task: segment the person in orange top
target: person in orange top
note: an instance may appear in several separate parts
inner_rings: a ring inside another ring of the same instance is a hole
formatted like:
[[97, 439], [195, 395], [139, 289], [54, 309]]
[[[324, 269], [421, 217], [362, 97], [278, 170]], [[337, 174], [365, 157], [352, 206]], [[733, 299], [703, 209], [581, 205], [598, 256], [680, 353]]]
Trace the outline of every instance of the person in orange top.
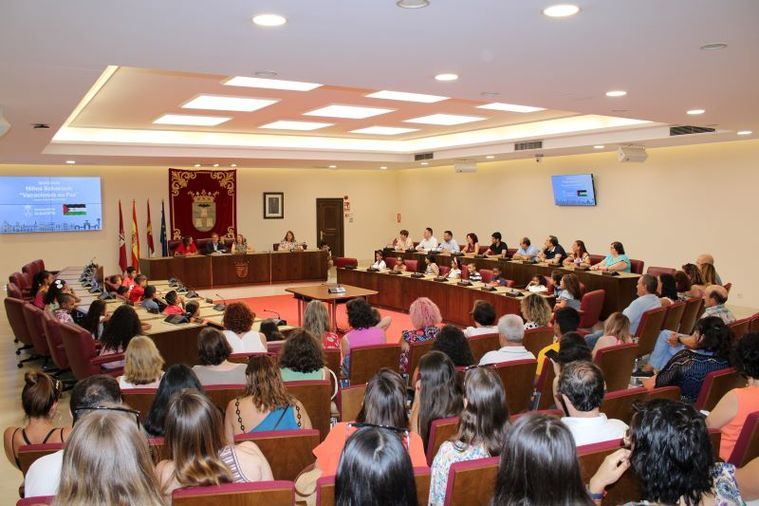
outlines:
[[147, 284], [147, 276], [140, 274], [134, 278], [135, 284], [130, 291], [127, 299], [133, 303], [138, 303], [142, 300], [144, 293], [145, 287]]
[[402, 440], [409, 453], [413, 467], [427, 467], [427, 463], [423, 443], [419, 434], [408, 430], [409, 422], [405, 406], [405, 385], [399, 373], [387, 368], [383, 368], [368, 382], [364, 399], [364, 404], [354, 423], [339, 422], [330, 431], [325, 440], [313, 450], [316, 460], [316, 466], [321, 472], [321, 476], [334, 476], [337, 471], [340, 456], [348, 438], [359, 428], [369, 426], [384, 426], [391, 427], [402, 432]]
[[135, 278], [137, 274], [136, 268], [132, 266], [128, 266], [126, 270], [126, 274], [123, 279], [121, 283], [122, 286], [126, 286], [130, 291], [136, 283]]
[[731, 455], [741, 431], [749, 414], [759, 411], [759, 333], [754, 332], [744, 335], [734, 349], [735, 366], [739, 373], [747, 378], [747, 387], [736, 388], [726, 393], [707, 417], [706, 423], [709, 428], [718, 429], [722, 432], [719, 455], [722, 460], [727, 461]]
[[176, 291], [172, 290], [165, 294], [166, 309], [164, 307], [163, 313], [167, 315], [181, 315], [185, 313], [185, 310], [182, 306], [179, 296]]

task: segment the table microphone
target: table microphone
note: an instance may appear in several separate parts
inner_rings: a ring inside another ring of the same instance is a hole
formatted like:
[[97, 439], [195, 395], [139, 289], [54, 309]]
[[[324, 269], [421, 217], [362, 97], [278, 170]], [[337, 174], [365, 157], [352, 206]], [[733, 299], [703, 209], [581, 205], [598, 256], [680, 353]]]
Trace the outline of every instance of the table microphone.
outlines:
[[226, 300], [220, 294], [216, 293], [215, 295], [220, 299], [222, 300], [222, 303], [218, 303], [213, 306], [213, 309], [217, 311], [224, 311], [226, 308]]
[[281, 314], [276, 311], [268, 309], [264, 309], [263, 312], [271, 313], [272, 314], [276, 316], [275, 324], [278, 326], [288, 325], [286, 321], [281, 319], [280, 315]]

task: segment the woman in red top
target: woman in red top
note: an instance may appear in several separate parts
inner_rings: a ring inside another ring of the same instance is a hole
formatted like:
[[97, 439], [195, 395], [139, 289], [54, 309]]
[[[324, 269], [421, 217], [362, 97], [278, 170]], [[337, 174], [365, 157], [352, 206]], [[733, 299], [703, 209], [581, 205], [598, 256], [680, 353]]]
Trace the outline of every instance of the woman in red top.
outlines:
[[165, 301], [167, 305], [163, 312], [164, 314], [169, 315], [181, 315], [185, 313], [185, 311], [181, 304], [179, 297], [176, 291], [172, 290], [165, 294]]
[[185, 236], [175, 250], [174, 255], [184, 255], [186, 256], [197, 255], [198, 253], [197, 247], [192, 237], [193, 236]]

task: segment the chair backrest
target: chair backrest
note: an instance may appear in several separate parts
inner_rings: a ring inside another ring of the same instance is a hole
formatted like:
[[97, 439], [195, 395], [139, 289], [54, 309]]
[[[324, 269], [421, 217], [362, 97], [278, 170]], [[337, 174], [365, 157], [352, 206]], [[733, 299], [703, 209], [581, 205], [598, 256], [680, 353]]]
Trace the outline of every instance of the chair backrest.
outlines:
[[398, 262], [398, 261], [397, 257], [392, 256], [388, 256], [384, 258], [385, 263], [387, 268], [391, 269], [395, 268], [394, 267]]
[[658, 276], [662, 274], [669, 274], [674, 276], [676, 272], [676, 269], [667, 267], [649, 266], [646, 271], [646, 274], [659, 277]]
[[491, 282], [493, 277], [493, 271], [490, 269], [484, 269], [484, 268], [479, 270], [482, 280], [482, 282], [487, 283]]
[[465, 505], [478, 505], [485, 506], [490, 505], [493, 496], [500, 460], [498, 456], [488, 458], [457, 462], [451, 465], [448, 476], [444, 506]]
[[56, 452], [63, 449], [64, 445], [61, 443], [48, 443], [44, 444], [38, 444], [26, 445], [19, 447], [18, 452], [19, 466], [21, 471], [25, 475], [29, 468], [37, 459]]
[[607, 392], [626, 389], [628, 388], [634, 365], [635, 358], [639, 355], [638, 344], [620, 344], [599, 349], [595, 356], [594, 361], [602, 371], [604, 376]]
[[[588, 483], [607, 456], [616, 451], [622, 446], [622, 440], [613, 440], [605, 442], [581, 446], [577, 449], [583, 483]], [[639, 480], [632, 469], [628, 469], [617, 482], [606, 487], [606, 497], [602, 500], [602, 505], [617, 505], [642, 499], [642, 492]]]
[[532, 352], [536, 357], [542, 349], [552, 344], [554, 336], [552, 327], [542, 327], [526, 330], [523, 339], [523, 344], [527, 350]]
[[589, 254], [590, 262], [591, 266], [597, 264], [601, 262], [605, 259], [605, 255]]
[[537, 397], [537, 402], [535, 408], [538, 410], [544, 410], [548, 409], [554, 404], [553, 389], [553, 383], [556, 376], [555, 370], [551, 361], [546, 358], [541, 372], [536, 381], [536, 387], [535, 394]]
[[235, 442], [252, 441], [257, 445], [265, 457], [271, 468], [274, 479], [294, 481], [302, 470], [316, 460], [312, 450], [322, 441], [318, 429], [301, 429], [303, 430], [271, 431], [244, 434], [235, 436]]
[[659, 307], [644, 312], [639, 323], [635, 336], [638, 338], [639, 354], [644, 355], [651, 353], [653, 350], [660, 332], [663, 323], [666, 316], [667, 307]]
[[12, 332], [16, 339], [27, 346], [33, 345], [32, 339], [28, 329], [23, 309], [25, 302], [21, 297], [5, 297], [4, 302], [5, 312]]
[[408, 372], [412, 372], [415, 371], [422, 357], [431, 350], [435, 342], [435, 339], [425, 341], [412, 343], [409, 345], [408, 364]]
[[631, 268], [631, 272], [637, 274], [643, 274], [644, 261], [635, 259], [630, 259]]
[[678, 301], [666, 307], [667, 311], [662, 326], [662, 330], [670, 330], [674, 332], [679, 331], [681, 321], [686, 308], [686, 303], [683, 301]]
[[745, 334], [749, 332], [751, 324], [752, 317], [748, 317], [735, 321], [728, 325], [732, 332], [732, 337], [733, 343], [735, 343], [742, 338]]
[[469, 344], [475, 363], [479, 363], [480, 359], [489, 351], [497, 350], [500, 346], [499, 335], [498, 333], [491, 333], [489, 334], [484, 334], [473, 336], [468, 339]]
[[272, 251], [278, 251], [279, 249], [279, 243], [272, 243]]
[[666, 386], [664, 387], [660, 387], [649, 390], [647, 396], [647, 400], [660, 399], [665, 399], [678, 402], [681, 401], [681, 389], [677, 386]]
[[52, 505], [55, 498], [54, 496], [39, 496], [37, 497], [33, 497], [20, 499], [16, 502], [16, 506], [34, 506], [42, 504], [47, 505]]
[[[326, 476], [318, 479], [317, 484], [316, 505], [321, 506], [333, 506], [335, 503], [335, 476]], [[413, 469], [417, 495], [417, 503], [420, 505], [427, 505], [429, 496], [431, 474], [429, 468], [425, 467], [417, 467]]]
[[42, 356], [49, 356], [50, 354], [49, 348], [45, 337], [43, 323], [43, 310], [27, 302], [23, 307], [23, 312], [27, 327], [36, 353]]
[[357, 417], [362, 407], [367, 384], [355, 384], [348, 387], [341, 389], [339, 393], [340, 403], [340, 409], [341, 421], [345, 422], [354, 421]]
[[442, 265], [440, 266], [439, 267], [439, 274], [442, 276], [447, 274], [450, 272], [450, 268], [451, 267]]
[[733, 464], [739, 468], [744, 466], [755, 458], [759, 457], [759, 410], [750, 414], [747, 418], [739, 435], [734, 448], [728, 460], [728, 462]]
[[519, 250], [515, 248], [507, 248], [506, 254], [507, 258], [512, 258], [516, 252]]
[[[129, 388], [121, 390], [123, 403], [140, 412], [139, 418], [142, 423], [144, 423], [153, 404], [157, 390], [157, 388]], [[225, 404], [224, 409], [227, 408]]]
[[609, 419], [617, 419], [622, 421], [629, 425], [633, 412], [633, 404], [638, 401], [645, 401], [647, 398], [647, 390], [641, 387], [611, 392], [605, 394], [600, 410], [601, 412], [606, 414]]
[[706, 375], [704, 379], [697, 399], [694, 406], [697, 410], [702, 410], [711, 411], [725, 394], [734, 388], [742, 387], [746, 385], [746, 380], [733, 367], [711, 372]]
[[24, 265], [21, 272], [33, 278], [34, 275], [38, 272], [37, 268], [37, 264], [35, 262], [31, 262]]
[[686, 307], [681, 319], [679, 332], [685, 334], [691, 334], [695, 327], [698, 317], [701, 312], [704, 305], [703, 299], [699, 298], [693, 298], [686, 301]]
[[581, 313], [581, 317], [579, 325], [580, 328], [589, 328], [595, 325], [599, 320], [605, 299], [605, 290], [601, 289], [588, 292], [582, 296], [580, 308]]
[[339, 349], [330, 348], [324, 350], [324, 356], [325, 366], [329, 369], [339, 378], [341, 373], [341, 353]]
[[398, 372], [400, 362], [401, 348], [400, 344], [381, 344], [352, 348], [350, 355], [350, 379], [351, 383], [358, 384], [367, 383], [382, 367], [387, 367]]
[[9, 282], [15, 283], [21, 290], [25, 295], [28, 293], [31, 288], [31, 281], [29, 275], [25, 273], [19, 272], [15, 272], [9, 276]]
[[215, 486], [185, 488], [174, 491], [171, 502], [172, 506], [207, 506], [211, 504], [224, 504], [232, 506], [251, 506], [264, 504], [277, 505], [294, 504], [295, 497], [294, 488], [294, 483], [290, 481], [263, 481], [250, 483], [234, 483]]
[[489, 246], [485, 245], [487, 246], [479, 246], [478, 251], [477, 253], [481, 255], [485, 254], [485, 253], [489, 248]]
[[92, 365], [89, 361], [96, 357], [97, 353], [93, 339], [90, 333], [86, 330], [78, 326], [65, 323], [61, 323], [60, 326], [64, 348], [72, 373], [77, 380], [81, 380], [101, 372], [99, 368]]
[[68, 369], [69, 365], [63, 344], [62, 336], [60, 327], [60, 323], [54, 315], [46, 311], [42, 311], [43, 319], [43, 329], [48, 347], [53, 361], [57, 368], [64, 370]]
[[759, 332], [759, 313], [755, 313], [751, 318], [750, 327], [750, 332]]
[[335, 266], [338, 268], [343, 268], [347, 266], [351, 266], [356, 267], [358, 266], [358, 261], [356, 258], [342, 257], [337, 257], [335, 260]]
[[537, 364], [536, 359], [521, 360], [494, 364], [494, 369], [501, 379], [503, 383], [506, 396], [506, 403], [509, 414], [515, 414], [529, 409], [534, 390], [534, 386]]
[[404, 261], [403, 261], [406, 266], [406, 270], [409, 272], [417, 272], [418, 270], [419, 264], [418, 260], [412, 259], [404, 259]]
[[459, 421], [459, 417], [451, 417], [434, 420], [431, 424], [428, 435], [428, 439], [426, 451], [427, 462], [430, 467], [432, 462], [440, 447], [444, 442], [449, 440], [457, 433]]
[[6, 286], [6, 290], [7, 296], [24, 300], [24, 295], [19, 287], [14, 283], [9, 281]]
[[299, 401], [300, 401], [309, 417], [313, 428], [319, 430], [322, 440], [326, 437], [330, 429], [332, 384], [330, 380], [314, 380], [310, 381], [297, 381], [285, 383], [286, 390]]

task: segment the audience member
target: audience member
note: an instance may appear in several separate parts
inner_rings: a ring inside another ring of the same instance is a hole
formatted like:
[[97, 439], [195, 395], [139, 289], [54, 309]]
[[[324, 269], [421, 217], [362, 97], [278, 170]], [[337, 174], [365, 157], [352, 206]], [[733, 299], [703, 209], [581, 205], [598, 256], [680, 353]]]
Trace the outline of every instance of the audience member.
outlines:
[[433, 229], [429, 227], [426, 227], [423, 233], [423, 238], [416, 247], [416, 251], [422, 251], [426, 252], [437, 249], [439, 244], [437, 239], [433, 236]]
[[534, 261], [539, 254], [540, 254], [540, 250], [536, 246], [532, 245], [530, 239], [524, 236], [520, 242], [520, 248], [516, 252], [512, 258], [515, 260]]
[[657, 278], [648, 274], [644, 274], [638, 280], [636, 287], [638, 297], [622, 312], [630, 321], [630, 331], [634, 336], [637, 331], [643, 313], [649, 310], [661, 307], [661, 303], [657, 294], [658, 284]]
[[529, 293], [520, 301], [520, 310], [525, 321], [524, 326], [525, 330], [540, 328], [548, 326], [552, 316], [552, 311], [550, 306], [544, 297], [536, 293]]
[[152, 339], [145, 336], [136, 336], [131, 340], [126, 348], [124, 374], [118, 378], [120, 389], [140, 388], [157, 388], [163, 373], [162, 369], [164, 364], [164, 360]]
[[255, 315], [244, 302], [232, 302], [226, 306], [223, 318], [224, 334], [234, 353], [244, 353], [267, 352], [266, 337], [259, 332], [252, 329]]
[[670, 305], [679, 300], [679, 296], [674, 275], [667, 273], [661, 273], [658, 277], [658, 294], [660, 298], [661, 305], [664, 306]]
[[448, 279], [453, 280], [457, 280], [461, 279], [462, 274], [459, 260], [456, 256], [451, 257], [451, 262], [450, 267], [448, 273], [444, 276]]
[[442, 317], [438, 306], [427, 297], [420, 297], [410, 304], [409, 314], [413, 330], [403, 330], [401, 340], [402, 351], [400, 361], [400, 370], [404, 373], [408, 371], [408, 357], [411, 344], [425, 342], [434, 339], [439, 331], [439, 326], [442, 321]]
[[478, 364], [482, 365], [500, 363], [528, 359], [535, 359], [535, 356], [523, 346], [522, 342], [524, 335], [524, 322], [520, 316], [512, 314], [508, 314], [501, 317], [498, 322], [499, 339], [501, 347], [499, 350], [491, 351], [487, 352], [482, 358]]
[[61, 293], [58, 297], [59, 305], [53, 312], [54, 316], [59, 322], [73, 324], [75, 323], [71, 314], [76, 306], [76, 302], [73, 296], [67, 293]]
[[170, 315], [183, 315], [185, 312], [183, 305], [183, 302], [176, 290], [171, 290], [165, 294], [164, 299], [166, 303], [166, 306], [163, 311], [163, 314]]
[[438, 276], [440, 272], [437, 263], [437, 256], [431, 254], [426, 257], [426, 266], [424, 274], [434, 276]]
[[467, 266], [467, 276], [469, 281], [474, 282], [481, 282], [482, 278], [474, 263], [469, 263]]
[[350, 364], [350, 353], [353, 348], [373, 345], [384, 344], [386, 343], [385, 331], [381, 328], [376, 326], [377, 321], [370, 304], [362, 298], [358, 298], [349, 301], [346, 305], [348, 321], [352, 329], [344, 335], [341, 341], [341, 348], [343, 357], [343, 375], [349, 378]]
[[284, 335], [280, 332], [276, 320], [270, 318], [264, 320], [260, 322], [259, 328], [259, 332], [264, 335], [267, 343], [279, 341], [284, 341]]
[[491, 236], [491, 244], [485, 253], [486, 255], [501, 256], [505, 256], [508, 248], [506, 243], [502, 241], [502, 236], [500, 232], [494, 232]]
[[563, 265], [570, 266], [590, 266], [591, 263], [590, 256], [586, 248], [584, 241], [580, 240], [575, 240], [572, 245], [570, 254], [563, 260]]
[[45, 294], [54, 280], [54, 276], [49, 271], [43, 270], [38, 272], [33, 276], [32, 285], [30, 292], [30, 296], [32, 297], [32, 303], [37, 307], [41, 309], [45, 309], [45, 304], [43, 301]]
[[530, 293], [534, 293], [538, 294], [547, 293], [548, 291], [545, 280], [546, 279], [543, 275], [537, 274], [532, 277], [529, 283], [525, 287]]
[[505, 392], [500, 377], [489, 368], [475, 368], [467, 371], [465, 379], [465, 405], [460, 417], [457, 433], [453, 439], [442, 444], [434, 458], [431, 469], [430, 495], [429, 504], [435, 506], [444, 504], [450, 467], [453, 463], [497, 456], [501, 453], [504, 432], [508, 421]]
[[409, 231], [404, 229], [399, 232], [399, 236], [392, 241], [392, 246], [396, 251], [400, 251], [413, 250], [414, 248], [413, 240], [409, 236]]
[[693, 297], [702, 297], [703, 292], [707, 285], [702, 278], [701, 270], [694, 264], [688, 263], [681, 266], [682, 271], [688, 276], [691, 285], [690, 296]]
[[140, 305], [148, 311], [151, 312], [156, 313], [160, 312], [160, 306], [156, 299], [156, 287], [152, 285], [149, 285], [144, 288], [144, 291]]
[[677, 270], [674, 275], [676, 285], [676, 289], [678, 293], [679, 298], [683, 299], [703, 296], [697, 294], [693, 295], [691, 287], [691, 281], [687, 274], [681, 270]]
[[190, 300], [185, 303], [185, 316], [190, 323], [205, 323], [205, 321], [200, 315], [200, 303], [196, 300]]
[[321, 380], [330, 379], [329, 369], [325, 367], [323, 352], [319, 341], [309, 332], [301, 328], [293, 331], [289, 334], [283, 345], [278, 362], [282, 379], [285, 382], [294, 381]]
[[559, 393], [559, 380], [565, 367], [569, 364], [579, 361], [587, 362], [591, 362], [592, 358], [592, 353], [582, 335], [576, 332], [569, 332], [560, 337], [558, 351], [554, 353], [549, 353], [550, 364], [554, 369], [554, 377], [552, 385], [552, 393], [554, 401], [554, 405], [559, 408], [563, 406], [563, 401]]
[[382, 271], [387, 269], [386, 262], [385, 264], [383, 252], [382, 250], [375, 250], [374, 255], [374, 261], [370, 268]]
[[714, 257], [710, 254], [700, 254], [696, 259], [696, 264], [701, 271], [704, 272], [704, 265], [711, 265], [710, 274], [714, 278], [713, 282], [707, 284], [716, 284], [721, 285], [723, 284], [721, 278], [714, 267]]
[[538, 364], [536, 374], [540, 375], [544, 366], [547, 353], [551, 351], [558, 352], [560, 348], [560, 338], [567, 333], [576, 331], [579, 325], [580, 317], [578, 312], [572, 308], [560, 308], [555, 312], [553, 328], [554, 339], [552, 344], [547, 346], [540, 351], [537, 358]]
[[445, 230], [443, 237], [444, 240], [440, 243], [439, 248], [441, 251], [451, 253], [457, 253], [461, 250], [457, 242], [453, 237], [453, 233], [449, 230]]
[[147, 433], [154, 437], [163, 437], [165, 430], [165, 420], [169, 402], [174, 394], [187, 389], [193, 389], [202, 393], [203, 391], [200, 381], [193, 371], [186, 364], [175, 364], [167, 368], [160, 382], [154, 399], [150, 409], [147, 415], [144, 419], [144, 427]]
[[543, 250], [539, 253], [538, 258], [542, 261], [554, 264], [558, 264], [560, 265], [567, 256], [566, 252], [563, 247], [559, 244], [558, 237], [551, 235], [545, 239]]
[[704, 284], [708, 286], [717, 284], [717, 274], [713, 264], [706, 263], [699, 266]]
[[593, 346], [592, 353], [594, 359], [599, 349], [624, 344], [629, 344], [633, 342], [630, 332], [630, 321], [622, 312], [615, 312], [610, 315], [604, 323], [603, 336], [598, 339]]
[[560, 291], [557, 297], [556, 308], [570, 307], [578, 311], [580, 310], [581, 303], [580, 299], [582, 297], [579, 280], [576, 275], [572, 273], [569, 273], [562, 276], [560, 284]]
[[477, 335], [497, 333], [498, 331], [496, 324], [497, 318], [496, 310], [492, 304], [484, 300], [475, 300], [471, 313], [474, 323], [474, 327], [470, 326], [465, 329], [464, 333], [466, 337], [472, 337]]
[[469, 343], [463, 332], [460, 328], [453, 325], [447, 324], [442, 327], [438, 333], [431, 349], [445, 353], [452, 361], [455, 367], [466, 367], [475, 364]]
[[491, 286], [497, 287], [501, 286], [505, 286], [509, 285], [510, 281], [503, 277], [502, 271], [499, 267], [495, 266], [492, 269], [492, 276], [491, 280], [488, 284]]
[[135, 279], [138, 274], [137, 269], [133, 266], [128, 266], [125, 271], [125, 275], [122, 281], [122, 286], [126, 286], [128, 290], [132, 290], [136, 283]]
[[228, 443], [233, 443], [235, 435], [251, 432], [311, 429], [311, 421], [302, 403], [288, 393], [281, 378], [280, 371], [271, 356], [264, 354], [250, 356], [246, 370], [245, 396], [231, 400], [226, 407], [225, 422], [225, 432]]
[[392, 272], [397, 272], [402, 273], [407, 271], [407, 267], [405, 262], [402, 256], [399, 254], [395, 259], [395, 263], [393, 267]]
[[[116, 308], [104, 328], [103, 333], [100, 339], [102, 346], [100, 350], [100, 356], [112, 354], [124, 353], [131, 340], [142, 333], [142, 327], [138, 316], [134, 309], [128, 305], [123, 305]], [[120, 361], [103, 364], [105, 368], [112, 369], [124, 367], [124, 361]]]
[[134, 278], [135, 283], [129, 292], [128, 297], [129, 301], [133, 303], [138, 303], [142, 300], [145, 290], [147, 283], [147, 278], [144, 274], [139, 274]]
[[616, 241], [611, 243], [610, 248], [610, 254], [605, 257], [602, 261], [590, 267], [593, 270], [615, 272], [631, 272], [631, 261], [625, 253], [624, 247], [621, 242]]
[[479, 254], [479, 240], [477, 234], [471, 232], [466, 235], [467, 244], [463, 251], [466, 254]]
[[200, 364], [192, 367], [201, 385], [231, 384], [240, 385], [245, 384], [245, 374], [246, 364], [234, 363], [227, 361], [232, 352], [231, 347], [222, 332], [212, 327], [202, 329], [198, 336], [198, 355]]
[[303, 320], [303, 329], [308, 330], [315, 338], [320, 339], [324, 349], [340, 349], [340, 338], [337, 333], [330, 330], [330, 325], [329, 314], [326, 306], [322, 301], [313, 300], [306, 305]]

